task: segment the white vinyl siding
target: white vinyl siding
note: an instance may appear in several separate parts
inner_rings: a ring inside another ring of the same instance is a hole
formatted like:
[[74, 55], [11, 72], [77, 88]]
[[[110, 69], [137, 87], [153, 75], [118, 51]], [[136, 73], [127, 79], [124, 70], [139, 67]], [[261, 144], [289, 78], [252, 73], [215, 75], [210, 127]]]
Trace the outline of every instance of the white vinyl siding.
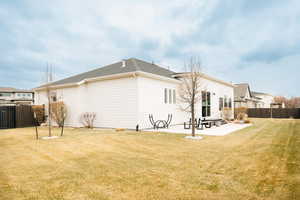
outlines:
[[[154, 120], [167, 120], [169, 113], [173, 116], [171, 124], [182, 124], [190, 118], [189, 114], [180, 110], [180, 101], [176, 100], [176, 93], [179, 94], [177, 89], [180, 83], [162, 80], [153, 79], [148, 77], [137, 76], [137, 77], [126, 78], [93, 82], [73, 87], [57, 89], [57, 97], [62, 99], [66, 103], [68, 110], [68, 116], [66, 120], [66, 126], [71, 126], [78, 127], [82, 126], [80, 119], [81, 114], [85, 112], [96, 112], [96, 116], [95, 127], [122, 128], [127, 128], [134, 129], [138, 124], [140, 129], [151, 128], [152, 126], [149, 120], [149, 114], [153, 114]], [[210, 103], [207, 104], [211, 107], [209, 108], [211, 118], [221, 118], [221, 112], [219, 109], [219, 98], [224, 98], [225, 95], [233, 101], [233, 88], [204, 78], [203, 83], [206, 87], [200, 89], [210, 91]], [[36, 104], [46, 104], [47, 100], [45, 91], [34, 94]], [[202, 117], [202, 105], [200, 101], [197, 106], [197, 110], [196, 117]]]

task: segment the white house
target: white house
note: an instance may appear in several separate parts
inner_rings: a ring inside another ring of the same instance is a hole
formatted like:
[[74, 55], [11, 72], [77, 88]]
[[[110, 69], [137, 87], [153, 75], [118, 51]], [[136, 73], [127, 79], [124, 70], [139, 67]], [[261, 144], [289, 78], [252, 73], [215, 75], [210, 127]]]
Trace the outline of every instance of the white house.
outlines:
[[270, 108], [271, 104], [275, 103], [274, 102], [274, 98], [272, 95], [264, 93], [251, 91], [249, 84], [245, 83], [240, 83], [242, 84], [235, 84], [234, 95], [235, 96], [234, 99], [235, 108], [243, 107], [250, 108]]
[[[67, 106], [68, 112], [68, 116], [65, 123], [69, 126], [78, 127], [82, 126], [80, 119], [81, 115], [86, 112], [92, 112], [96, 113], [95, 127], [118, 128], [123, 128], [134, 129], [138, 124], [141, 129], [152, 127], [149, 118], [149, 114], [153, 114], [154, 120], [167, 119], [168, 114], [172, 114], [173, 118], [171, 124], [180, 124], [187, 120], [191, 117], [186, 113], [180, 110], [178, 98], [178, 86], [182, 83], [178, 74], [155, 64], [132, 58], [100, 68], [51, 83], [46, 86], [51, 89], [51, 94], [55, 96], [54, 100], [62, 100]], [[203, 74], [203, 98], [197, 107], [197, 117], [203, 117], [220, 118], [223, 107], [233, 107], [234, 91], [233, 92], [234, 85]], [[47, 104], [47, 100], [45, 86], [35, 87], [35, 104]]]
[[34, 97], [34, 93], [32, 90], [28, 90], [18, 89], [10, 87], [0, 87], [0, 104], [12, 105], [19, 104], [33, 104]]
[[235, 108], [243, 107], [250, 108], [255, 108], [259, 107], [260, 103], [260, 98], [257, 97], [252, 94], [249, 84], [245, 83], [240, 83], [242, 84], [235, 84], [236, 87], [234, 89], [234, 100]]
[[270, 108], [271, 106], [274, 102], [274, 96], [270, 94], [258, 92], [252, 92], [252, 95], [256, 97], [260, 98], [260, 106], [258, 107], [263, 108]]

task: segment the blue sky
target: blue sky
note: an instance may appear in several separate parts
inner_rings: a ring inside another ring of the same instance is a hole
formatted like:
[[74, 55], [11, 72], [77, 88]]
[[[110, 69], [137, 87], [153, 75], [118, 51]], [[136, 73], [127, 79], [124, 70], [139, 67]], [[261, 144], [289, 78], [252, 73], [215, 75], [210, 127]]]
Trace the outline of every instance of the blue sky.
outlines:
[[167, 1], [156, 0], [150, 1], [131, 0], [127, 1], [111, 1], [91, 0], [87, 1], [65, 0], [38, 1], [34, 0], [0, 0], [0, 86], [10, 86], [20, 88], [33, 88], [42, 83], [46, 64], [50, 63], [54, 68], [56, 80], [127, 58], [134, 57], [166, 66], [175, 71], [180, 71], [185, 61], [194, 55], [201, 58], [204, 71], [213, 76], [235, 83], [245, 82], [250, 83], [252, 90], [271, 93], [275, 95], [300, 96], [299, 80], [300, 70], [300, 2], [295, 0], [271, 0], [267, 1], [257, 0], [211, 0], [181, 1], [177, 0]]

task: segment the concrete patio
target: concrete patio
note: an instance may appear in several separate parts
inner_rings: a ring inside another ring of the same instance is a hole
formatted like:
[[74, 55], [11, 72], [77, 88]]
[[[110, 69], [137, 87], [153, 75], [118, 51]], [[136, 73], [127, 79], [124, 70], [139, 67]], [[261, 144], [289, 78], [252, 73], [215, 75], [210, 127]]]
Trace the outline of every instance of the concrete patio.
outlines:
[[[196, 134], [214, 136], [223, 136], [239, 130], [243, 129], [247, 127], [252, 126], [252, 124], [240, 124], [230, 123], [228, 124], [222, 125], [218, 127], [214, 126], [210, 128], [205, 128], [202, 130], [196, 130]], [[182, 125], [176, 125], [171, 127], [167, 129], [152, 129], [146, 130], [144, 131], [155, 132], [164, 132], [168, 133], [185, 134], [191, 134], [191, 129], [184, 129], [184, 126]]]

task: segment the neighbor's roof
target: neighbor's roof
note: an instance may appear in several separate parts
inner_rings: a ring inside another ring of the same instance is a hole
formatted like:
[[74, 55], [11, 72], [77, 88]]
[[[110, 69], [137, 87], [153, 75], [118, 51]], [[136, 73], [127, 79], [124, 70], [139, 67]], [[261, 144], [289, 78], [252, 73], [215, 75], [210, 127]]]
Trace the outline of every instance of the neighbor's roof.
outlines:
[[[61, 85], [66, 84], [77, 83], [86, 79], [99, 77], [124, 73], [139, 71], [141, 71], [158, 75], [173, 79], [172, 74], [176, 73], [174, 72], [159, 66], [153, 63], [149, 63], [135, 58], [125, 59], [126, 65], [127, 66], [123, 67], [122, 66], [122, 61], [112, 64], [83, 73], [73, 76], [57, 81], [51, 83], [46, 86], [50, 86]], [[39, 87], [42, 87], [47, 85], [43, 85]]]
[[18, 89], [10, 87], [0, 87], [0, 92], [31, 92], [31, 93], [34, 91], [30, 90]]
[[254, 96], [261, 95], [273, 96], [270, 94], [258, 92], [253, 92], [255, 91], [251, 92], [253, 96], [254, 94]]
[[[245, 98], [248, 88], [250, 92], [250, 88], [248, 83], [242, 83], [240, 84], [235, 84], [236, 86], [234, 89], [234, 94], [235, 100], [241, 100], [244, 96]], [[250, 94], [251, 96], [251, 91]]]

